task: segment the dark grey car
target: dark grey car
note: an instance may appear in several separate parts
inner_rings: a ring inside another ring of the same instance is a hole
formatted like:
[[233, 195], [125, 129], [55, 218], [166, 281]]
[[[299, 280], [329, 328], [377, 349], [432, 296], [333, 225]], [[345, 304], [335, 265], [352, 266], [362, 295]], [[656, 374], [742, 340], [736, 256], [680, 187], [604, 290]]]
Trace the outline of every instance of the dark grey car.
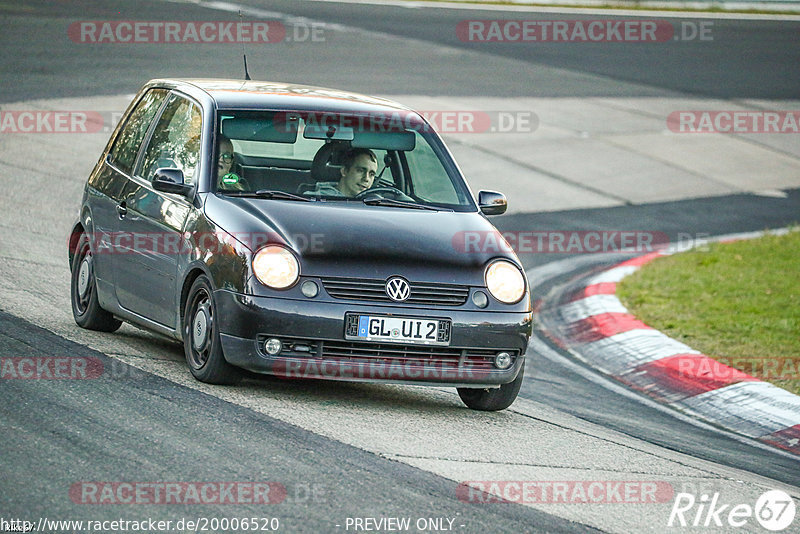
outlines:
[[[389, 101], [341, 91], [269, 82], [218, 80], [152, 80], [134, 98], [90, 176], [70, 242], [73, 314], [80, 327], [114, 332], [123, 320], [182, 341], [190, 371], [197, 379], [212, 383], [234, 383], [243, 369], [293, 378], [379, 381], [456, 386], [466, 405], [481, 410], [503, 410], [517, 398], [533, 319], [527, 281], [520, 263], [485, 216], [505, 212], [505, 196], [485, 190], [474, 197], [441, 139], [418, 113]], [[355, 154], [369, 154], [375, 176], [355, 195], [338, 190]]]

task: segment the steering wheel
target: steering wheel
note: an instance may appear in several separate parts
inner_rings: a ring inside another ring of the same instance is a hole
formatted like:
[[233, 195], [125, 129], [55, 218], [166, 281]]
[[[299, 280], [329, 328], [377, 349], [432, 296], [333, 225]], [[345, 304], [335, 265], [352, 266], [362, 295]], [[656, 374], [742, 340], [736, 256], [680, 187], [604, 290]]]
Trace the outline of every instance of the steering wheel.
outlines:
[[353, 197], [360, 200], [364, 198], [369, 194], [375, 193], [376, 194], [390, 194], [392, 199], [397, 200], [412, 201], [413, 199], [397, 188], [390, 186], [381, 186], [379, 187], [369, 188], [362, 191]]

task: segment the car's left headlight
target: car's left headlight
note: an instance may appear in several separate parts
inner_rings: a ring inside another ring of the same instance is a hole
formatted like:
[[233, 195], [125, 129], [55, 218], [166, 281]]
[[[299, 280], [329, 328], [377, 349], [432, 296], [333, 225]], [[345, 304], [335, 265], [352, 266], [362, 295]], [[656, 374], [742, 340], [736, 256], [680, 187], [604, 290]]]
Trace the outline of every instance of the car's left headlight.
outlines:
[[255, 255], [252, 262], [253, 270], [256, 276], [261, 283], [274, 289], [285, 289], [290, 287], [295, 284], [299, 277], [300, 271], [300, 267], [298, 262], [294, 255], [287, 249], [283, 247], [275, 245], [269, 245], [260, 249]]
[[512, 263], [505, 260], [497, 260], [488, 265], [485, 272], [485, 277], [486, 285], [491, 294], [498, 300], [507, 304], [513, 304], [520, 301], [525, 293], [525, 279], [519, 268]]

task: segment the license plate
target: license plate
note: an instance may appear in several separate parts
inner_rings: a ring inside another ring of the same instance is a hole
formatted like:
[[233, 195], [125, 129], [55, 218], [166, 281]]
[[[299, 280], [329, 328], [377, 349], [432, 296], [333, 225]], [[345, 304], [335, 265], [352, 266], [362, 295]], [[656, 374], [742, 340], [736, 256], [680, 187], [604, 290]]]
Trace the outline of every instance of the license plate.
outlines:
[[376, 341], [438, 345], [449, 345], [450, 339], [450, 321], [446, 320], [362, 315], [347, 315], [347, 326], [345, 338], [349, 340]]

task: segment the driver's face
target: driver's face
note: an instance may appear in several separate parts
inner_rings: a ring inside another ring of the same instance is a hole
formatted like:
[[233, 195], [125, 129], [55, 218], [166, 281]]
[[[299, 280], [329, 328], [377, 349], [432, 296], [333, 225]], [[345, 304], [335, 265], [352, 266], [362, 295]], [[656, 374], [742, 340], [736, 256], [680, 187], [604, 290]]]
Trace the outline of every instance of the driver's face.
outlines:
[[353, 197], [362, 191], [370, 187], [375, 179], [377, 168], [377, 162], [373, 161], [367, 154], [360, 154], [354, 161], [350, 168], [341, 168], [341, 177], [338, 187], [341, 192], [348, 197]]

